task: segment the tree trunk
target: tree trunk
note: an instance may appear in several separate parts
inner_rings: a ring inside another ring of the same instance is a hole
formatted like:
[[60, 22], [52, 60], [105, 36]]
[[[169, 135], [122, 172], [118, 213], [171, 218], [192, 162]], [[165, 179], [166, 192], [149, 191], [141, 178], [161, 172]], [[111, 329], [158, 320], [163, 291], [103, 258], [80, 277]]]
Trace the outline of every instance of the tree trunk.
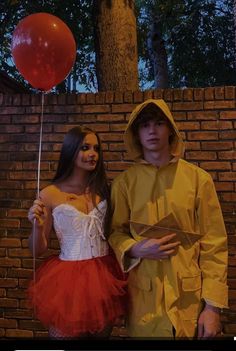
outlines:
[[147, 44], [151, 62], [153, 67], [154, 74], [155, 88], [167, 88], [169, 84], [168, 83], [168, 74], [167, 55], [164, 41], [162, 37], [160, 29], [160, 25], [161, 25], [159, 21], [154, 19], [148, 34]]
[[125, 91], [129, 90], [133, 91], [138, 90], [138, 61], [137, 44], [136, 19], [134, 9], [134, 0], [94, 0], [94, 24], [95, 32], [94, 36], [95, 40], [96, 64], [96, 70], [98, 85], [98, 91]]

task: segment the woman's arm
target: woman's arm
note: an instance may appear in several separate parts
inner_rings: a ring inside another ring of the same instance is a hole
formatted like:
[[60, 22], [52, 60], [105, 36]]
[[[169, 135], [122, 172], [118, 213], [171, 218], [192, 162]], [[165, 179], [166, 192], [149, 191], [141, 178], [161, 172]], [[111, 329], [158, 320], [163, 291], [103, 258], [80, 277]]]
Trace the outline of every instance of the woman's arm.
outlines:
[[28, 218], [32, 225], [32, 230], [29, 239], [29, 246], [31, 253], [37, 257], [43, 254], [47, 250], [49, 237], [52, 227], [52, 217], [51, 208], [48, 206], [46, 206], [47, 202], [47, 196], [42, 191], [40, 194], [40, 198], [35, 200], [28, 213]]

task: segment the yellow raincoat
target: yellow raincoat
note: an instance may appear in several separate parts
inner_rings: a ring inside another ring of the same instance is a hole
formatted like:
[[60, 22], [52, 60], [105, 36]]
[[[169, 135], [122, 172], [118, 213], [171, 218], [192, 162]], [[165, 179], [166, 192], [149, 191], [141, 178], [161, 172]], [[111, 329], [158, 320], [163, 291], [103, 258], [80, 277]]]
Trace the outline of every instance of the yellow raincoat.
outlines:
[[[162, 100], [154, 100], [150, 99], [141, 104], [132, 112], [125, 134], [125, 142], [129, 153], [136, 163], [114, 180], [112, 188], [112, 201], [114, 210], [112, 224], [112, 230], [109, 241], [123, 270], [129, 273], [129, 285], [130, 303], [127, 324], [128, 334], [133, 337], [173, 337], [173, 326], [177, 337], [186, 337], [190, 338], [196, 336], [197, 320], [203, 306], [204, 300], [216, 307], [227, 308], [228, 299], [227, 274], [227, 238], [221, 210], [211, 176], [204, 170], [182, 159], [184, 148], [182, 139], [166, 103]], [[185, 231], [199, 233], [201, 239], [188, 248], [179, 245], [177, 254], [161, 261], [157, 260], [129, 258], [125, 253], [138, 241], [145, 239], [134, 231], [129, 221], [134, 221], [152, 225], [171, 213], [174, 214], [180, 228]], [[171, 145], [171, 153], [173, 157], [169, 164], [159, 168], [142, 160], [142, 151], [136, 143], [130, 127], [142, 109], [149, 103], [153, 103], [162, 110], [171, 123], [175, 131], [175, 135]]]

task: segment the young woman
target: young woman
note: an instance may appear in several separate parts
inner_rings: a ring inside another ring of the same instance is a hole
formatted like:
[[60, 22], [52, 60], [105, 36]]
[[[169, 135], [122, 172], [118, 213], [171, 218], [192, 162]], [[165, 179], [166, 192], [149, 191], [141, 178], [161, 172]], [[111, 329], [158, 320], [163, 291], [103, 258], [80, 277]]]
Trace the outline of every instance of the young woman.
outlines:
[[29, 210], [28, 217], [33, 225], [32, 232], [29, 239], [29, 247], [36, 256], [43, 254], [48, 248], [49, 236], [53, 226], [60, 244], [60, 252], [59, 256], [50, 257], [36, 270], [35, 279], [31, 281], [28, 291], [29, 299], [38, 319], [49, 329], [49, 336], [53, 338], [100, 337], [109, 337], [112, 327], [118, 318], [124, 315], [125, 309], [124, 305], [126, 289], [125, 278], [109, 248], [106, 238], [109, 229], [110, 207], [109, 190], [105, 173], [100, 141], [98, 135], [88, 128], [74, 127], [65, 136], [61, 152], [57, 171], [52, 183], [40, 192], [40, 198], [35, 200], [32, 206]]

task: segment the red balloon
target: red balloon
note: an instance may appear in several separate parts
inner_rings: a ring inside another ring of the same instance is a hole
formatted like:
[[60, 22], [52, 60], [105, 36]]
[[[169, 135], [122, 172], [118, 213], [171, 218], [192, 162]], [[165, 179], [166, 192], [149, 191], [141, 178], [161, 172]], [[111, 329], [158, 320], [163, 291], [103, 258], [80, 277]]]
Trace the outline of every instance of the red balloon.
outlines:
[[33, 87], [43, 91], [47, 91], [65, 79], [69, 73], [75, 61], [76, 53], [76, 45], [73, 35], [68, 27], [62, 20], [55, 16], [47, 13], [36, 13], [26, 17], [19, 22], [13, 33], [11, 48], [14, 61], [17, 68], [21, 74]]

